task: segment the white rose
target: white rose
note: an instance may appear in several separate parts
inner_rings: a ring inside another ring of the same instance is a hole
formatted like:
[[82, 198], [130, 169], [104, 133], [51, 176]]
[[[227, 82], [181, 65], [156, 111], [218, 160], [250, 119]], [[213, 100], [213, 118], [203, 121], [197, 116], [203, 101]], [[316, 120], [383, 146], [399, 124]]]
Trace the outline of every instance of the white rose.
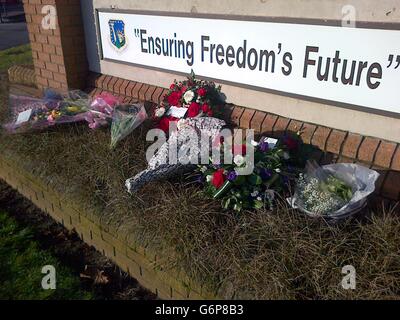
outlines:
[[158, 117], [162, 117], [165, 113], [165, 108], [163, 107], [161, 107], [157, 109], [155, 113], [155, 116]]
[[239, 167], [243, 165], [245, 162], [245, 160], [243, 156], [241, 155], [237, 155], [233, 158], [235, 159], [233, 160], [235, 164]]
[[206, 179], [207, 182], [211, 182], [212, 180], [212, 176], [210, 175], [209, 174], [206, 178]]
[[194, 97], [194, 92], [190, 90], [186, 92], [185, 93], [183, 97], [185, 101], [185, 102], [189, 104], [191, 101], [192, 103], [192, 101]]

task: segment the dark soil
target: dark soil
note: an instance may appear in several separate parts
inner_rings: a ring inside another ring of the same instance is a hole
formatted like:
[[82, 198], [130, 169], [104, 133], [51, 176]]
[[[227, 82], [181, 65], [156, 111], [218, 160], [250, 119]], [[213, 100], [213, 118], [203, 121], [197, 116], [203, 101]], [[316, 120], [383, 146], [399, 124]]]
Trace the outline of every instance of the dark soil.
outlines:
[[56, 222], [49, 216], [36, 207], [32, 203], [10, 187], [4, 181], [0, 180], [0, 208], [12, 215], [21, 225], [29, 227], [34, 230], [35, 239], [40, 243], [42, 249], [50, 251], [59, 261], [69, 267], [80, 276], [82, 288], [89, 291], [92, 291], [97, 299], [144, 300], [151, 300], [157, 298], [154, 294], [140, 286], [138, 282], [93, 248], [84, 243], [75, 232], [69, 231], [61, 225]]

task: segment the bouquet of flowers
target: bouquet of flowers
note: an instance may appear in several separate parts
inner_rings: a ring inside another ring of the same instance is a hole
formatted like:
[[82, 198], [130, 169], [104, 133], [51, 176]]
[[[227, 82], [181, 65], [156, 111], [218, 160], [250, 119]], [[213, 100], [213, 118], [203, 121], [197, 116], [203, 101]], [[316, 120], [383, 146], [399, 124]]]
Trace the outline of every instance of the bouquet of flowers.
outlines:
[[[296, 158], [299, 150], [301, 141], [295, 136], [286, 136], [280, 140], [269, 138], [263, 138], [258, 142], [252, 141], [252, 150], [254, 150], [254, 164], [252, 172], [246, 175], [239, 175], [237, 171], [245, 165], [249, 146], [245, 144], [233, 147], [233, 164], [227, 164], [199, 166], [200, 181], [206, 185], [205, 190], [207, 194], [215, 199], [221, 199], [223, 208], [238, 211], [245, 209], [258, 209], [266, 206], [272, 208], [276, 193], [284, 192], [288, 187], [290, 183], [296, 176], [298, 171]], [[224, 146], [223, 149], [228, 147], [230, 150], [231, 146]]]
[[127, 136], [145, 120], [147, 119], [147, 114], [145, 108], [143, 104], [139, 104], [131, 105], [119, 105], [114, 109], [113, 118], [111, 129], [111, 149], [115, 148], [118, 142], [123, 139]]
[[11, 133], [18, 133], [45, 128], [57, 124], [75, 122], [84, 120], [85, 114], [88, 110], [89, 103], [89, 99], [87, 95], [80, 91], [72, 91], [63, 97], [49, 93], [42, 99], [38, 99], [29, 97], [10, 95], [10, 104], [12, 117], [12, 121], [4, 126], [7, 131]]
[[205, 81], [196, 79], [193, 70], [191, 74], [185, 81], [174, 81], [166, 95], [164, 96], [163, 101], [154, 111], [154, 119], [157, 123], [158, 128], [165, 132], [169, 132], [169, 123], [172, 121], [177, 121], [182, 118], [189, 118], [207, 116], [212, 117], [212, 116], [216, 117], [221, 113], [224, 102], [221, 96], [221, 87], [210, 81]]
[[99, 127], [108, 125], [112, 120], [114, 109], [120, 102], [118, 98], [107, 92], [104, 92], [94, 97], [91, 103], [89, 111], [85, 114], [85, 119], [89, 124], [89, 128], [93, 129], [97, 129]]
[[361, 210], [366, 203], [367, 196], [374, 191], [376, 179], [380, 176], [377, 172], [359, 165], [345, 163], [329, 165], [321, 167], [313, 161], [309, 161], [305, 173], [299, 175], [294, 196], [289, 199], [292, 206], [309, 215], [315, 217], [322, 217], [338, 219], [349, 216]]

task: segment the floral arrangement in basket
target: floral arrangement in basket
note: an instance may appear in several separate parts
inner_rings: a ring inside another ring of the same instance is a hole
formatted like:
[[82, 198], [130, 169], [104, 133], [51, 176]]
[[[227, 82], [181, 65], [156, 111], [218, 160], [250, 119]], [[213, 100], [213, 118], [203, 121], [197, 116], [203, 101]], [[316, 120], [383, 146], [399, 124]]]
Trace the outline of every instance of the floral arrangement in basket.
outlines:
[[[296, 179], [297, 175], [300, 171], [301, 163], [299, 160], [301, 156], [301, 140], [296, 135], [287, 135], [279, 140], [268, 138], [263, 138], [258, 142], [252, 141], [252, 145], [254, 149], [254, 168], [250, 175], [238, 175], [238, 169], [245, 166], [247, 154], [249, 147], [245, 144], [238, 146], [228, 147], [233, 149], [233, 160], [232, 164], [227, 164], [199, 166], [199, 179], [205, 186], [205, 191], [207, 195], [222, 201], [222, 207], [225, 209], [232, 209], [239, 212], [245, 209], [259, 209], [265, 207], [272, 208], [276, 194], [281, 193], [287, 190], [292, 180]], [[220, 149], [226, 148], [228, 146], [224, 146]]]
[[182, 118], [189, 118], [206, 116], [211, 117], [218, 117], [222, 112], [222, 108], [224, 102], [221, 96], [221, 86], [216, 86], [215, 82], [196, 79], [195, 75], [192, 71], [189, 77], [183, 81], [179, 81], [175, 80], [171, 85], [168, 91], [163, 98], [161, 105], [157, 106], [154, 112], [154, 119], [157, 123], [157, 127], [167, 133], [169, 130], [169, 123], [172, 121], [176, 122]]

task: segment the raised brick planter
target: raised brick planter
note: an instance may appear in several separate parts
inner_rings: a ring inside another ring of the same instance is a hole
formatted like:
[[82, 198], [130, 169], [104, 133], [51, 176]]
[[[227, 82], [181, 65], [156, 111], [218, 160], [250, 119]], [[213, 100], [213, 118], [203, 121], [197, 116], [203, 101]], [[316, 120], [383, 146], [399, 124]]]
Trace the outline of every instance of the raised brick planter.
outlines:
[[143, 286], [157, 294], [161, 299], [216, 299], [215, 295], [206, 291], [183, 274], [179, 274], [173, 270], [164, 268], [162, 256], [149, 251], [135, 243], [129, 243], [119, 238], [117, 233], [93, 219], [75, 203], [59, 194], [33, 174], [25, 171], [14, 161], [9, 160], [0, 155], [0, 177], [15, 189], [69, 230], [75, 230], [83, 241], [92, 246], [112, 260], [123, 270], [139, 281]]

